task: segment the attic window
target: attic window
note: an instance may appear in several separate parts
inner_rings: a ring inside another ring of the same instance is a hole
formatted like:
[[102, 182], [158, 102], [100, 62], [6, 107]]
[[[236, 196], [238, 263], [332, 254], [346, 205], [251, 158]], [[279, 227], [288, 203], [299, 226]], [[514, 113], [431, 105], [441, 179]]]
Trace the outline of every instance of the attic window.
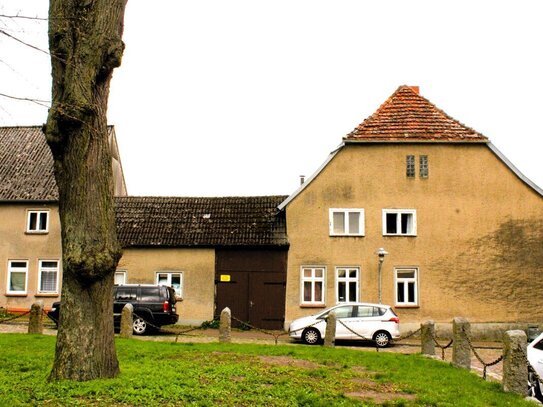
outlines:
[[415, 176], [415, 156], [413, 155], [407, 155], [406, 158], [406, 176], [409, 178], [414, 178]]
[[428, 156], [426, 155], [423, 155], [419, 156], [419, 162], [420, 168], [419, 166], [420, 174], [420, 178], [428, 178], [429, 173], [428, 160]]
[[27, 233], [48, 233], [48, 225], [49, 211], [33, 210], [29, 210], [27, 213]]

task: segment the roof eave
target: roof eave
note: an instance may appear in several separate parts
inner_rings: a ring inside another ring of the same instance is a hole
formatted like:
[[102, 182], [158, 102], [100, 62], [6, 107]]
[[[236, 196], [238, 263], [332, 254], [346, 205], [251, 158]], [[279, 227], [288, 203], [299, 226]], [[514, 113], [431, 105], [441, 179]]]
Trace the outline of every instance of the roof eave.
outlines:
[[437, 143], [442, 144], [488, 144], [491, 142], [487, 139], [481, 139], [471, 140], [467, 139], [459, 140], [454, 140], [446, 139], [448, 140], [426, 139], [416, 139], [407, 138], [403, 139], [343, 139], [344, 144], [396, 144], [400, 143], [435, 144]]

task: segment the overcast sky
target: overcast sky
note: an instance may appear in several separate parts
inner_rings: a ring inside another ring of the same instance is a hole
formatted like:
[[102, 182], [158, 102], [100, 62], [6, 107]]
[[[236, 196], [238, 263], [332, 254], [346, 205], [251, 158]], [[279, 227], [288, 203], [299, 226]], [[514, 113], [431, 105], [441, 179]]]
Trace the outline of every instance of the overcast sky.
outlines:
[[[109, 122], [115, 126], [129, 193], [133, 195], [204, 196], [291, 194], [298, 185], [300, 174], [310, 176], [347, 133], [377, 109], [401, 84], [419, 85], [421, 94], [456, 119], [487, 136], [522, 172], [538, 185], [543, 187], [543, 118], [543, 0], [491, 1], [440, 1], [196, 0], [129, 0], [125, 18], [125, 51], [122, 66], [115, 71], [110, 95]], [[47, 21], [0, 17], [0, 94], [50, 101], [50, 63], [47, 55], [12, 39], [6, 33], [43, 50], [47, 49]], [[0, 96], [0, 125], [32, 125], [46, 122], [47, 107]], [[0, 14], [47, 17], [47, 0], [1, 0]]]

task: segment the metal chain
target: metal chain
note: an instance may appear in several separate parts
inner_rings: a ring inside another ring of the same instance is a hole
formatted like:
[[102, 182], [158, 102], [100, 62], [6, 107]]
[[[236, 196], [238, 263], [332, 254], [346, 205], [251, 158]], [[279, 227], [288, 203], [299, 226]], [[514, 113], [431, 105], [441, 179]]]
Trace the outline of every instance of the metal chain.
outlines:
[[441, 349], [442, 355], [442, 360], [445, 360], [445, 350], [451, 346], [453, 344], [454, 340], [452, 338], [450, 341], [447, 345], [443, 346], [438, 342], [436, 337], [435, 334], [431, 336], [435, 344]]
[[1, 320], [0, 319], [0, 324], [3, 323], [4, 323], [20, 318], [29, 314], [30, 314], [30, 310], [21, 314], [12, 316], [12, 317], [5, 318]]
[[[231, 316], [232, 319], [250, 328], [265, 334], [270, 335], [274, 337], [275, 345], [279, 344], [278, 343], [278, 338], [281, 336], [290, 334], [290, 332], [285, 332], [276, 333], [269, 331], [256, 327], [251, 324], [247, 322], [245, 322], [239, 319], [234, 316]], [[291, 332], [297, 332], [297, 331], [306, 329], [315, 325], [322, 321], [320, 321], [315, 322], [315, 323], [300, 329], [292, 331]]]
[[503, 360], [503, 354], [495, 360], [489, 363], [486, 363], [477, 352], [475, 347], [472, 343], [470, 338], [465, 331], [465, 327], [462, 327], [462, 330], [465, 335], [466, 338], [469, 346], [471, 350], [477, 359], [483, 366], [483, 379], [486, 380], [487, 372], [487, 367], [489, 367], [493, 366], [497, 364]]
[[395, 340], [395, 342], [400, 342], [400, 341], [408, 339], [416, 335], [416, 334], [421, 332], [422, 328], [418, 328], [418, 329], [410, 333], [404, 337], [400, 337], [400, 338]]

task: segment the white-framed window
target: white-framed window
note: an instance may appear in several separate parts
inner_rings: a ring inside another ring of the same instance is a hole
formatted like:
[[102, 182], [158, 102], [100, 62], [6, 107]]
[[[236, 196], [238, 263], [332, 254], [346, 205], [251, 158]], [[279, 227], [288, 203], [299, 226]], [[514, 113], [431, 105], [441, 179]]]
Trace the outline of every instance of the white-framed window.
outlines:
[[359, 275], [360, 269], [357, 267], [336, 267], [336, 298], [338, 303], [347, 302], [357, 302], [359, 298]]
[[28, 260], [9, 260], [8, 263], [8, 275], [7, 290], [7, 294], [27, 294], [28, 266]]
[[49, 224], [49, 210], [27, 210], [27, 224], [26, 233], [47, 233]]
[[329, 234], [332, 236], [364, 236], [364, 209], [358, 208], [329, 208]]
[[397, 268], [395, 271], [396, 300], [396, 306], [418, 306], [418, 268]]
[[127, 272], [123, 270], [116, 270], [114, 276], [114, 284], [117, 285], [122, 285], [126, 284], [127, 278]]
[[416, 209], [383, 209], [382, 213], [383, 221], [383, 235], [394, 236], [416, 236]]
[[325, 267], [319, 266], [315, 267], [309, 266], [302, 266], [301, 273], [301, 304], [324, 304], [325, 300], [325, 277], [326, 271]]
[[38, 293], [47, 294], [58, 294], [59, 270], [59, 260], [40, 260], [39, 264]]
[[161, 271], [156, 273], [156, 281], [157, 285], [162, 285], [171, 286], [175, 291], [177, 297], [182, 298], [183, 294], [183, 272], [177, 272]]

